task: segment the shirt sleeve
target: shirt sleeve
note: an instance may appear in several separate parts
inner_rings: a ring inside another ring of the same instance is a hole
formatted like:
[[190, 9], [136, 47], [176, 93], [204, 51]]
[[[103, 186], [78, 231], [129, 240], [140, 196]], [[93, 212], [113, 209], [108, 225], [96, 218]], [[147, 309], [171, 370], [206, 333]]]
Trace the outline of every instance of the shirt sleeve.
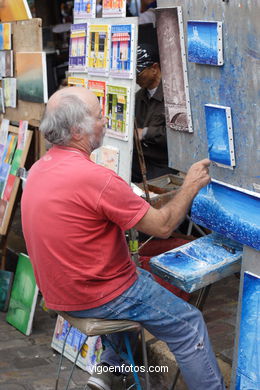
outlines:
[[123, 179], [116, 175], [111, 175], [111, 178], [104, 189], [100, 197], [98, 204], [98, 210], [101, 215], [106, 219], [113, 222], [119, 226], [123, 230], [127, 230], [133, 227], [141, 220], [151, 206], [145, 200], [134, 193], [131, 188]]

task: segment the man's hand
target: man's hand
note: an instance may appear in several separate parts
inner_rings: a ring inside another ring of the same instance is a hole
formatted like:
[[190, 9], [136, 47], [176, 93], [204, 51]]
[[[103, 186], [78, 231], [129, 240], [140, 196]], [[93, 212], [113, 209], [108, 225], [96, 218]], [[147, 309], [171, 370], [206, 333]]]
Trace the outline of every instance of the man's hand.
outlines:
[[139, 140], [142, 140], [143, 134], [143, 129], [142, 128], [138, 128], [137, 130], [138, 132], [138, 136]]
[[199, 191], [199, 190], [205, 186], [209, 183], [211, 179], [209, 175], [209, 168], [211, 161], [208, 159], [204, 159], [200, 161], [193, 164], [188, 171], [186, 176], [182, 187], [185, 188], [194, 189], [195, 196]]

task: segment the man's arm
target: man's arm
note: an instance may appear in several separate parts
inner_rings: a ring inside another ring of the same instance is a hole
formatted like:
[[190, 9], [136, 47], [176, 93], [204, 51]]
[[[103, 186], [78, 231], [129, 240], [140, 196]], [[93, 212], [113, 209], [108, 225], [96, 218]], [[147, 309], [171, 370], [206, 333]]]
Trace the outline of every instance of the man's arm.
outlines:
[[189, 209], [192, 201], [199, 191], [199, 190], [210, 182], [210, 177], [208, 171], [210, 160], [204, 159], [192, 165], [188, 172], [182, 185], [172, 200], [171, 200], [164, 206], [160, 209], [156, 209], [151, 207], [145, 215], [135, 226], [136, 229], [145, 233], [151, 235], [161, 238], [168, 238], [172, 232], [176, 229], [183, 220]]

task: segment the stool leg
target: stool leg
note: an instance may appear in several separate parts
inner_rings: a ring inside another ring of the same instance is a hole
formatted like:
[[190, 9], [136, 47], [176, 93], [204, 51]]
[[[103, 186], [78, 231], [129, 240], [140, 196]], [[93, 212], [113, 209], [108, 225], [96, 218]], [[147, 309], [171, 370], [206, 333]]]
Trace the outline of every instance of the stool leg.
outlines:
[[[135, 367], [135, 365], [134, 361], [130, 344], [128, 335], [125, 332], [124, 334], [124, 339], [127, 352], [130, 364], [134, 367], [133, 368]], [[142, 390], [142, 389], [139, 378], [136, 371], [134, 370], [133, 375], [134, 373], [134, 377], [136, 384], [136, 389], [138, 390]]]
[[148, 363], [147, 352], [145, 340], [144, 330], [145, 329], [141, 328], [141, 334], [142, 350], [143, 360], [145, 368], [145, 383], [146, 389], [144, 390], [150, 390], [149, 372], [148, 371]]
[[65, 390], [68, 390], [69, 386], [69, 384], [71, 380], [73, 373], [74, 369], [76, 365], [77, 360], [80, 353], [84, 344], [85, 344], [88, 338], [88, 336], [86, 336], [78, 351], [72, 367], [68, 380], [67, 385]]
[[55, 390], [58, 390], [58, 386], [60, 374], [62, 363], [63, 357], [67, 339], [69, 334], [72, 327], [73, 326], [70, 326], [64, 340], [63, 346], [60, 358], [58, 370], [56, 380], [55, 386]]

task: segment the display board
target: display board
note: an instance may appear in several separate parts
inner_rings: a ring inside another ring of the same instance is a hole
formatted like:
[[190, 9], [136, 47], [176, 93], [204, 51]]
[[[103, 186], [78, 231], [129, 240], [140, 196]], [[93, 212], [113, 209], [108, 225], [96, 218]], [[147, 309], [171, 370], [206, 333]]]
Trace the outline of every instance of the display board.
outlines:
[[[86, 61], [87, 66], [85, 72], [73, 71], [76, 63], [79, 68], [79, 58], [76, 51], [70, 52], [70, 61], [71, 67], [68, 81], [69, 85], [75, 85], [88, 86], [97, 96], [100, 102], [103, 112], [108, 118], [107, 130], [103, 142], [103, 146], [95, 151], [91, 156], [94, 161], [113, 170], [126, 181], [130, 184], [133, 146], [134, 112], [136, 83], [135, 75], [136, 59], [138, 19], [134, 17], [128, 18], [118, 18], [75, 19], [76, 24], [84, 26], [85, 42], [78, 36], [78, 45], [80, 40], [81, 53], [84, 52], [83, 46], [85, 43]], [[76, 46], [75, 37], [72, 45]], [[74, 24], [72, 31], [77, 30]], [[71, 55], [74, 55], [72, 62]]]
[[[245, 0], [229, 2], [220, 1], [214, 2], [207, 0], [203, 2], [196, 0], [192, 1], [184, 0], [182, 4], [182, 12], [185, 47], [188, 55], [187, 62], [187, 71], [193, 129], [194, 133], [187, 133], [175, 131], [169, 128], [168, 135], [169, 166], [186, 172], [190, 165], [196, 161], [208, 157], [209, 153], [208, 149], [206, 125], [205, 105], [212, 105], [230, 107], [232, 114], [233, 140], [234, 145], [235, 165], [234, 169], [226, 169], [213, 163], [210, 172], [214, 179], [245, 189], [253, 191], [260, 191], [259, 161], [259, 129], [260, 125], [259, 106], [260, 102], [259, 55], [260, 49], [258, 37], [260, 33], [260, 3], [255, 1], [249, 2]], [[157, 7], [177, 7], [181, 3], [176, 0], [158, 0]]]

